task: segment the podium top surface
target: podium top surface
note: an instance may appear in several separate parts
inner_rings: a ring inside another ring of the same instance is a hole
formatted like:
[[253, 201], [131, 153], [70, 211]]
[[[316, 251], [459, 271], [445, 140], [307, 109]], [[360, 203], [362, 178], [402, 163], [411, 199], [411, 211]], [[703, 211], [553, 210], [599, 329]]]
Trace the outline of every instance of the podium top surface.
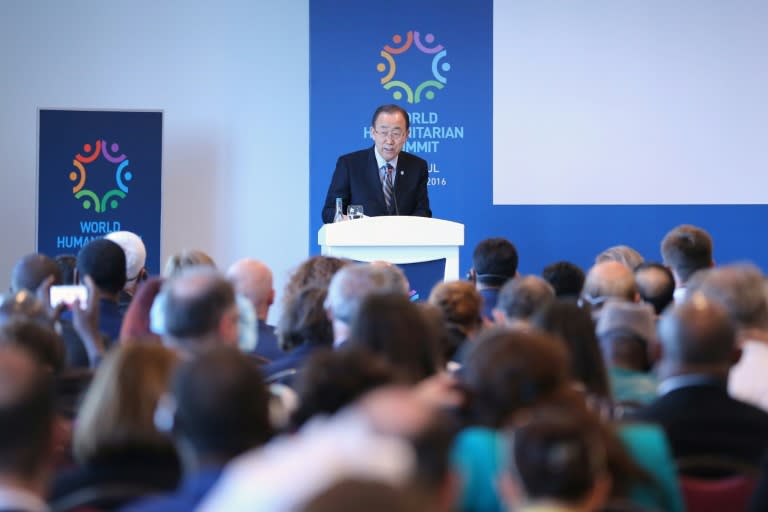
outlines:
[[324, 225], [318, 232], [318, 245], [323, 246], [464, 246], [464, 225], [455, 222], [425, 217], [409, 216], [377, 216]]

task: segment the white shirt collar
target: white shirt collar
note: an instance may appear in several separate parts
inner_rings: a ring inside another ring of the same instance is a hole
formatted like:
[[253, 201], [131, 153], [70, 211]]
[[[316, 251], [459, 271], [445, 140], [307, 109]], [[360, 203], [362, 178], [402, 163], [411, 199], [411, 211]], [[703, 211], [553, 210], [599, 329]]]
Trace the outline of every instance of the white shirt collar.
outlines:
[[678, 389], [694, 386], [720, 386], [725, 387], [725, 383], [721, 380], [710, 375], [696, 374], [688, 374], [669, 377], [658, 384], [657, 395], [662, 396]]
[[376, 147], [374, 145], [374, 150], [377, 163], [377, 168], [381, 171], [382, 168], [386, 166], [387, 163], [390, 163], [394, 169], [397, 169], [397, 165], [399, 154], [393, 159], [389, 161], [385, 160], [379, 153]]

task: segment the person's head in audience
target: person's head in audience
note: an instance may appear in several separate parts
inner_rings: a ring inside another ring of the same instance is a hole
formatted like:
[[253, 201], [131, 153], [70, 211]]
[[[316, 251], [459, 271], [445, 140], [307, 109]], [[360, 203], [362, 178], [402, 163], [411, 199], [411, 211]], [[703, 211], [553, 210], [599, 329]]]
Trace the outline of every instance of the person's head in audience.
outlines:
[[695, 291], [687, 297], [686, 301], [667, 310], [658, 322], [658, 334], [662, 347], [662, 354], [658, 369], [660, 379], [692, 374], [713, 377], [725, 381], [732, 365], [738, 361], [740, 354], [736, 342], [736, 329], [723, 305]]
[[514, 244], [505, 238], [497, 237], [483, 240], [477, 244], [473, 252], [473, 266], [470, 272], [470, 277], [475, 283], [478, 289], [489, 288], [500, 288], [508, 280], [516, 276], [518, 267], [518, 253]]
[[415, 303], [424, 317], [436, 340], [437, 340], [438, 351], [443, 361], [451, 361], [456, 358], [458, 349], [460, 348], [464, 340], [464, 336], [449, 327], [446, 323], [443, 311], [439, 307], [427, 302], [417, 302]]
[[73, 438], [73, 453], [78, 463], [85, 464], [94, 461], [109, 453], [141, 447], [164, 449], [170, 449], [171, 445], [169, 438], [157, 430], [154, 423], [154, 414], [160, 396], [167, 391], [171, 375], [177, 361], [177, 353], [158, 344], [136, 343], [116, 346], [106, 357], [96, 372], [91, 385], [86, 393], [78, 415]]
[[34, 293], [47, 278], [53, 277], [53, 284], [62, 284], [62, 274], [60, 269], [55, 260], [41, 253], [27, 254], [17, 261], [12, 272], [10, 290], [13, 294], [22, 290], [27, 290]]
[[179, 365], [171, 378], [170, 391], [160, 403], [158, 410], [172, 417], [172, 434], [186, 470], [191, 471], [221, 466], [239, 454], [267, 442], [271, 435], [268, 410], [269, 394], [258, 369], [248, 357], [235, 348], [223, 345], [209, 347], [193, 358]]
[[300, 264], [290, 276], [283, 290], [281, 301], [285, 304], [291, 302], [298, 291], [304, 288], [320, 288], [327, 289], [334, 275], [343, 267], [351, 263], [349, 260], [329, 256], [318, 255], [309, 258]]
[[291, 303], [286, 304], [276, 327], [276, 333], [279, 345], [285, 352], [290, 351], [299, 346], [306, 345], [332, 347], [333, 343], [333, 328], [325, 310], [325, 304], [327, 293], [323, 288], [306, 288], [299, 291]]
[[126, 261], [126, 282], [124, 286], [125, 291], [131, 295], [135, 294], [138, 284], [148, 277], [148, 272], [145, 267], [146, 259], [146, 248], [141, 238], [135, 233], [128, 231], [117, 231], [106, 234], [105, 238], [118, 244], [124, 250]]
[[125, 313], [121, 326], [120, 335], [120, 339], [145, 338], [159, 339], [159, 333], [154, 333], [151, 328], [150, 315], [151, 309], [155, 299], [161, 291], [163, 284], [163, 279], [158, 277], [150, 277], [139, 286], [134, 295]]
[[44, 305], [37, 297], [35, 293], [26, 289], [0, 297], [0, 325], [16, 321], [31, 321], [47, 329], [55, 329], [54, 323]]
[[455, 436], [458, 430], [458, 425], [454, 418], [411, 388], [391, 386], [374, 390], [364, 396], [357, 403], [357, 409], [367, 417], [373, 429], [382, 434], [396, 436], [408, 442], [415, 457], [415, 467], [409, 479], [405, 482], [406, 488], [425, 499], [422, 510], [433, 510], [437, 512], [447, 512], [454, 509], [456, 493], [455, 482], [451, 469], [450, 454]]
[[168, 281], [163, 288], [165, 330], [164, 341], [170, 346], [185, 350], [195, 350], [207, 345], [218, 343], [237, 345], [239, 333], [238, 320], [238, 311], [233, 287], [220, 273], [211, 267], [198, 266], [186, 269]]
[[55, 257], [55, 261], [61, 272], [62, 279], [60, 284], [67, 285], [72, 285], [76, 284], [76, 273], [77, 257], [72, 254], [62, 254]]
[[51, 326], [47, 326], [43, 323], [26, 318], [19, 317], [0, 324], [0, 347], [9, 346], [17, 347], [28, 352], [41, 367], [54, 374], [59, 374], [65, 365], [65, 347], [60, 336]]
[[510, 510], [538, 510], [541, 505], [560, 511], [589, 512], [600, 510], [610, 497], [612, 483], [605, 441], [597, 423], [586, 421], [579, 415], [562, 408], [544, 407], [533, 411], [517, 424], [512, 427], [508, 433], [509, 447], [507, 470], [501, 477], [500, 488]]
[[656, 315], [660, 315], [674, 300], [675, 281], [672, 273], [669, 268], [661, 264], [653, 262], [647, 262], [638, 266], [635, 270], [635, 278], [641, 300], [653, 306]]
[[483, 327], [482, 313], [483, 305], [483, 298], [472, 283], [465, 281], [445, 281], [434, 286], [427, 301], [442, 312], [444, 322], [446, 326], [460, 344], [467, 340], [474, 339]]
[[497, 323], [511, 326], [527, 323], [535, 313], [555, 300], [556, 296], [554, 290], [550, 284], [542, 278], [534, 275], [518, 276], [507, 282], [500, 291], [496, 307], [494, 311], [494, 318]]
[[555, 293], [558, 298], [567, 298], [578, 299], [583, 287], [585, 279], [585, 275], [582, 269], [573, 263], [566, 261], [560, 261], [551, 264], [545, 267], [542, 272], [542, 276], [554, 289]]
[[390, 290], [402, 290], [406, 295], [410, 295], [410, 284], [403, 270], [398, 266], [389, 262], [381, 260], [377, 260], [370, 263], [371, 266], [377, 267], [384, 273], [385, 277], [389, 277], [389, 281], [384, 287]]
[[590, 398], [597, 400], [599, 405], [608, 405], [611, 400], [610, 387], [606, 370], [595, 331], [595, 325], [589, 311], [569, 301], [556, 301], [543, 309], [533, 317], [532, 323], [562, 342], [568, 351], [570, 360], [571, 376]]
[[201, 266], [205, 267], [216, 268], [215, 262], [211, 256], [200, 250], [192, 249], [185, 249], [173, 255], [167, 260], [161, 276], [165, 278], [171, 278], [187, 268]]
[[610, 301], [605, 306], [597, 323], [596, 332], [599, 340], [606, 365], [634, 371], [649, 372], [658, 357], [658, 343], [656, 335], [656, 325], [654, 313], [650, 306], [646, 304], [629, 303], [622, 301]]
[[590, 304], [594, 313], [598, 311], [607, 300], [623, 300], [631, 302], [637, 302], [639, 297], [633, 271], [625, 265], [616, 261], [604, 261], [593, 266], [587, 274], [581, 295], [581, 300]]
[[397, 280], [393, 280], [390, 272], [377, 265], [360, 263], [345, 265], [334, 274], [330, 282], [325, 305], [327, 313], [333, 325], [334, 343], [338, 346], [348, 338], [350, 326], [363, 300], [369, 295], [378, 293], [383, 294], [391, 293], [400, 294], [407, 297], [407, 292], [402, 289], [400, 284]]
[[755, 339], [768, 339], [768, 298], [766, 297], [765, 278], [759, 268], [751, 264], [732, 264], [699, 272], [688, 282], [688, 293], [697, 292], [719, 303], [724, 306], [739, 332], [739, 336], [742, 340]]
[[368, 479], [345, 479], [333, 484], [310, 500], [302, 507], [300, 512], [358, 512], [362, 510], [369, 512], [424, 512], [423, 504], [419, 498], [407, 490], [386, 482]]
[[595, 260], [595, 263], [600, 263], [606, 261], [616, 261], [623, 264], [633, 271], [641, 264], [645, 261], [642, 255], [634, 249], [625, 245], [617, 245], [609, 248], [598, 254]]
[[517, 330], [499, 327], [490, 329], [481, 334], [467, 355], [460, 376], [462, 386], [467, 392], [466, 414], [469, 424], [500, 429], [515, 412], [553, 398], [569, 386], [568, 354], [565, 347], [550, 336], [540, 332]]
[[403, 294], [373, 294], [364, 299], [352, 321], [348, 344], [350, 348], [363, 347], [381, 356], [393, 365], [409, 383], [415, 383], [436, 373], [442, 367], [436, 338], [426, 319], [416, 305], [408, 300]]
[[0, 347], [0, 492], [5, 496], [18, 492], [34, 497], [36, 510], [46, 510], [42, 501], [47, 493], [47, 485], [52, 469], [54, 453], [53, 433], [54, 427], [54, 395], [51, 374], [39, 365], [29, 353], [14, 346], [3, 343]]
[[345, 350], [333, 351], [319, 351], [310, 356], [303, 369], [298, 375], [294, 386], [299, 399], [299, 407], [293, 412], [291, 421], [294, 427], [299, 427], [318, 414], [329, 415], [352, 403], [364, 394], [378, 387], [394, 383], [397, 379], [395, 369], [386, 359], [366, 349], [346, 346]]
[[711, 236], [704, 229], [691, 225], [679, 225], [667, 233], [661, 243], [661, 253], [664, 263], [672, 270], [677, 288], [684, 288], [687, 282], [695, 272], [714, 266], [713, 251], [713, 244]]
[[90, 241], [79, 251], [77, 258], [77, 269], [78, 277], [81, 283], [86, 276], [90, 276], [96, 289], [91, 292], [96, 293], [100, 299], [105, 299], [116, 302], [119, 294], [126, 282], [126, 256], [122, 248], [115, 242], [103, 238]]
[[227, 277], [232, 283], [237, 293], [245, 297], [252, 303], [259, 320], [266, 321], [269, 310], [274, 301], [275, 293], [273, 286], [273, 276], [271, 270], [263, 263], [254, 259], [247, 258], [238, 261], [230, 266], [227, 272]]

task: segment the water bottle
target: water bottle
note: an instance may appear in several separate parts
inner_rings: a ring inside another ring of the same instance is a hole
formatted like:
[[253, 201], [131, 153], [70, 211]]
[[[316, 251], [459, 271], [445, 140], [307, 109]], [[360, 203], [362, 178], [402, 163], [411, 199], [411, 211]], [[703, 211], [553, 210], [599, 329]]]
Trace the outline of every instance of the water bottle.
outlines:
[[336, 200], [336, 206], [335, 213], [333, 221], [335, 223], [344, 221], [343, 212], [342, 198], [337, 196]]

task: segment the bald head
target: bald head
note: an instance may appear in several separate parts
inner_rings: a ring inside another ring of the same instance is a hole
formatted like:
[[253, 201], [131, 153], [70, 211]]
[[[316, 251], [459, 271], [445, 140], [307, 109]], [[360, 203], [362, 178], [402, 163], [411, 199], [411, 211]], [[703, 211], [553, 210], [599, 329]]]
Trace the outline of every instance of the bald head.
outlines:
[[217, 270], [207, 267], [193, 267], [183, 271], [169, 281], [163, 290], [165, 298], [165, 319], [166, 331], [177, 343], [183, 345], [201, 345], [209, 341], [236, 344], [238, 339], [237, 312], [234, 288]]
[[273, 286], [273, 278], [271, 270], [263, 263], [257, 260], [247, 258], [238, 261], [231, 265], [226, 273], [227, 277], [234, 287], [236, 292], [244, 296], [250, 300], [256, 310], [258, 319], [262, 320], [266, 320], [269, 308], [274, 301], [275, 292]]
[[672, 273], [668, 268], [656, 263], [646, 263], [639, 266], [635, 271], [635, 277], [639, 294], [644, 301], [652, 305], [656, 314], [661, 314], [668, 305], [674, 300], [675, 281]]
[[625, 264], [615, 261], [604, 261], [594, 265], [587, 274], [582, 293], [583, 298], [594, 305], [603, 303], [607, 299], [623, 300], [633, 302], [637, 300], [637, 289], [633, 272]]
[[727, 311], [723, 306], [699, 293], [694, 293], [684, 303], [669, 310], [661, 317], [658, 327], [659, 336], [663, 349], [662, 363], [668, 368], [673, 367], [677, 373], [691, 373], [726, 372], [735, 361], [736, 347], [736, 333]]
[[36, 253], [26, 255], [19, 260], [13, 268], [11, 280], [11, 291], [14, 293], [25, 289], [34, 292], [42, 283], [46, 279], [50, 276], [54, 277], [54, 284], [60, 284], [62, 281], [62, 272], [55, 260], [43, 254]]

